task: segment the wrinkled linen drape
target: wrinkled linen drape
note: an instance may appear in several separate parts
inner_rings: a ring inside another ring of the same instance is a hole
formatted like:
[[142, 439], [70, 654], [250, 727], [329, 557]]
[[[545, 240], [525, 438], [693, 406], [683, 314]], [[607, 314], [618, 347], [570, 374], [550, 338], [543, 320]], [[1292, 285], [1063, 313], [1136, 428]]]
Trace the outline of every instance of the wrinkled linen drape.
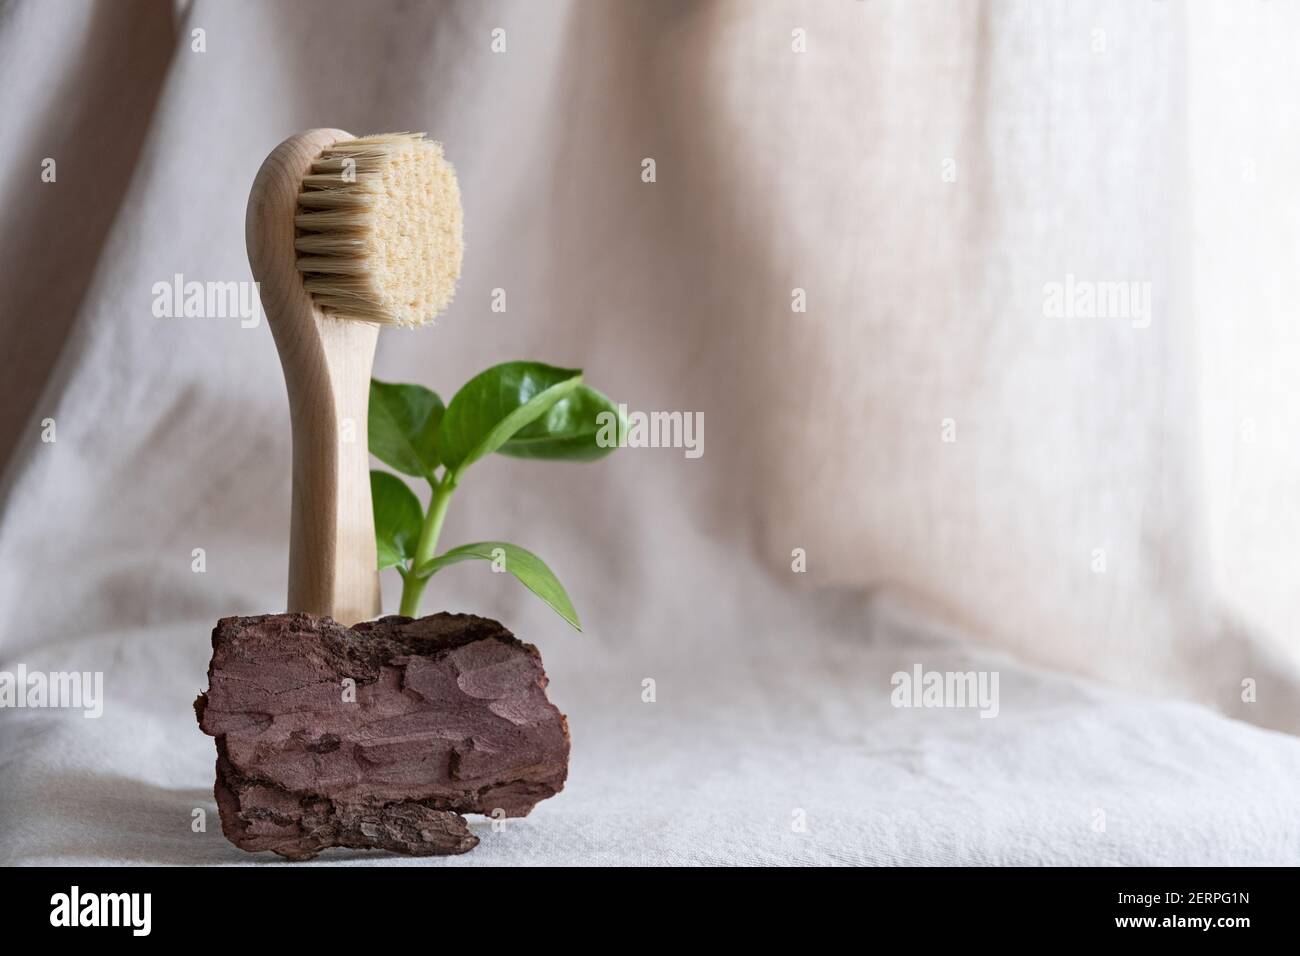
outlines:
[[[213, 752], [188, 707], [204, 684], [209, 632], [217, 617], [282, 608], [288, 523], [288, 416], [277, 358], [265, 322], [154, 316], [155, 282], [248, 280], [242, 228], [248, 186], [267, 151], [298, 129], [428, 130], [457, 166], [465, 203], [466, 264], [455, 303], [431, 330], [382, 332], [375, 374], [451, 392], [479, 368], [520, 357], [585, 368], [588, 381], [634, 409], [704, 413], [704, 453], [628, 448], [593, 466], [486, 460], [454, 502], [444, 541], [507, 538], [539, 552], [567, 583], [587, 627], [579, 637], [523, 590], [467, 565], [434, 579], [424, 606], [489, 614], [541, 647], [575, 740], [569, 789], [458, 862], [775, 862], [1119, 863], [1300, 862], [1300, 587], [1300, 396], [1297, 322], [1300, 12], [1288, 4], [1072, 3], [56, 3], [11, 3], [0, 12], [4, 242], [0, 335], [7, 400], [0, 409], [0, 666], [105, 672], [105, 716], [0, 709], [0, 861], [219, 862], [245, 859], [220, 839], [210, 792]], [[892, 708], [890, 674], [914, 667], [1000, 672], [1000, 714]], [[191, 829], [194, 808], [214, 816], [206, 833]]]

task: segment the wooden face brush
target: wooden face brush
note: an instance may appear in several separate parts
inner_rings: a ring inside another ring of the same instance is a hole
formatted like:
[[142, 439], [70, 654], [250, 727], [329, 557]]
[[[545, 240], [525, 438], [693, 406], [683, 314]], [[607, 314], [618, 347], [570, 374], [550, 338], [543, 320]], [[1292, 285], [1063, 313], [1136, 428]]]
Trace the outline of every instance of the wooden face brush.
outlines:
[[431, 321], [451, 301], [462, 258], [462, 216], [456, 175], [438, 145], [417, 134], [388, 134], [358, 138], [337, 129], [314, 129], [280, 143], [262, 164], [250, 192], [246, 220], [247, 253], [281, 360], [288, 393], [293, 435], [291, 529], [287, 610], [327, 616], [348, 625], [379, 615], [380, 597], [369, 476], [367, 430], [369, 384], [379, 325], [417, 326]]

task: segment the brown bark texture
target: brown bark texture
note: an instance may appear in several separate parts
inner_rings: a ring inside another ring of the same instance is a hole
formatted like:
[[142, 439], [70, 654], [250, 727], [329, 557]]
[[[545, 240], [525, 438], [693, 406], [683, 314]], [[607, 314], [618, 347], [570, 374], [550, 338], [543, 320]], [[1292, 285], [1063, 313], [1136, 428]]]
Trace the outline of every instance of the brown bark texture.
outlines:
[[223, 618], [213, 631], [208, 690], [194, 702], [201, 729], [216, 739], [216, 798], [225, 837], [247, 851], [271, 851], [292, 860], [305, 860], [330, 847], [370, 848], [414, 855], [463, 854], [479, 843], [462, 814], [477, 813], [498, 817], [526, 815], [537, 802], [561, 791], [568, 772], [569, 738], [566, 719], [545, 695], [547, 680], [537, 648], [518, 640], [498, 622], [470, 615], [438, 614], [423, 618], [387, 617], [350, 627], [301, 613]]

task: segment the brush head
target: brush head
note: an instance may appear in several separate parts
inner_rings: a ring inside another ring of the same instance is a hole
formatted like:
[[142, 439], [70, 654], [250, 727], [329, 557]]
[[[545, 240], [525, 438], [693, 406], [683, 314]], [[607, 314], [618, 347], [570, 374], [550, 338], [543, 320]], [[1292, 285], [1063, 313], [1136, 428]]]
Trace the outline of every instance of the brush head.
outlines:
[[461, 200], [454, 169], [444, 157], [441, 145], [425, 139], [423, 132], [374, 135], [336, 142], [317, 157], [303, 181], [295, 215], [297, 268], [318, 307], [339, 316], [390, 325], [414, 327], [432, 321], [452, 300], [463, 257]]

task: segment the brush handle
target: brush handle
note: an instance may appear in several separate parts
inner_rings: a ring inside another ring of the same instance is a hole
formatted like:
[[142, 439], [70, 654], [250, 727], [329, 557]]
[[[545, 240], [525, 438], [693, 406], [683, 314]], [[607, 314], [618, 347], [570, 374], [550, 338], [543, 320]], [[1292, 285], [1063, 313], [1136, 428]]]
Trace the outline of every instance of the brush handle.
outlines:
[[319, 154], [334, 142], [354, 138], [342, 130], [318, 129], [292, 137], [276, 148], [263, 163], [250, 192], [246, 221], [246, 237], [250, 266], [260, 286], [261, 301], [279, 352], [288, 394], [293, 437], [291, 527], [287, 610], [332, 617], [347, 626], [377, 616], [381, 608], [369, 473], [367, 425], [369, 385], [379, 326], [370, 323], [323, 314], [314, 304], [296, 267], [294, 218], [302, 180]]

